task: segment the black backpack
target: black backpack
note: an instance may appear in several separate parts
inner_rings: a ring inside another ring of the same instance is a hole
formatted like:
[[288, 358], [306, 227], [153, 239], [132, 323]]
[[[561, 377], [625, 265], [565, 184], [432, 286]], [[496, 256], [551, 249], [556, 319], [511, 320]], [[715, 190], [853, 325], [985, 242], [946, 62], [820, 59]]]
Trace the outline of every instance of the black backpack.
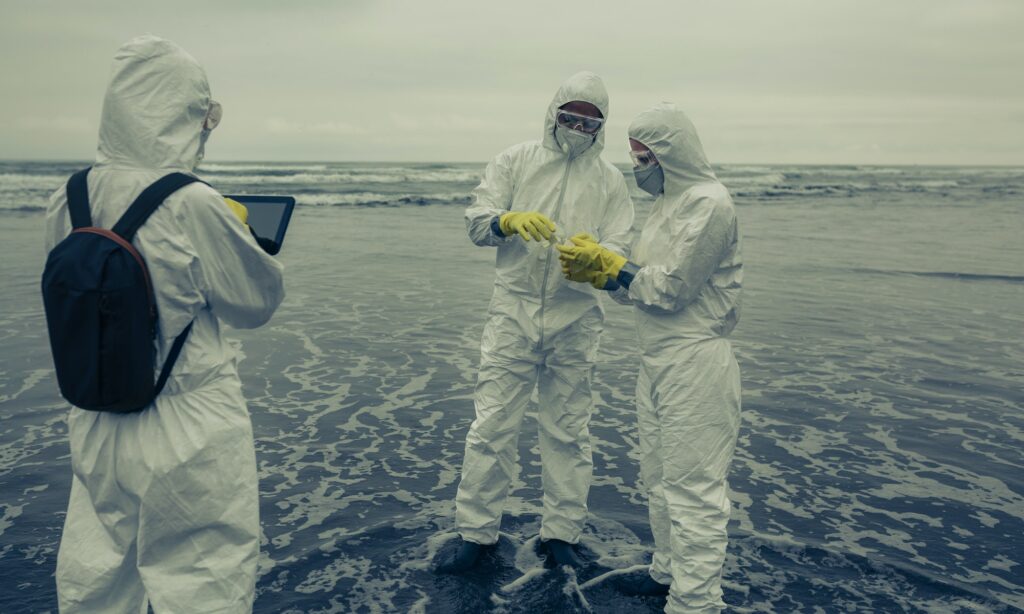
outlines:
[[191, 328], [192, 322], [177, 336], [155, 383], [157, 315], [154, 290], [145, 262], [131, 243], [136, 232], [171, 193], [199, 179], [182, 173], [166, 175], [145, 189], [110, 231], [92, 226], [86, 177], [90, 169], [86, 168], [70, 177], [66, 187], [68, 205], [73, 231], [50, 252], [43, 272], [41, 285], [51, 348], [61, 395], [72, 404], [86, 410], [125, 413], [139, 411], [150, 405], [162, 390]]

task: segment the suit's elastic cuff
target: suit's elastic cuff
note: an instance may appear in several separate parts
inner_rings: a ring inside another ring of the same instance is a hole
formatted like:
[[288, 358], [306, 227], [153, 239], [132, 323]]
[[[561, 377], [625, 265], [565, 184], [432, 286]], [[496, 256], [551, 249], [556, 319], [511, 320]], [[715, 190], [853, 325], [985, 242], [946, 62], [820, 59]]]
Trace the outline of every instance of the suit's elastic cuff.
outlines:
[[500, 225], [500, 216], [496, 216], [491, 220], [490, 227], [495, 236], [501, 238], [505, 238], [506, 236], [502, 231]]
[[603, 286], [603, 290], [610, 291], [608, 292], [613, 292], [617, 290], [622, 286], [618, 283], [612, 278], [608, 278]]
[[620, 270], [616, 278], [618, 284], [627, 288], [628, 289], [636, 275], [640, 270], [641, 267], [631, 261], [627, 261]]

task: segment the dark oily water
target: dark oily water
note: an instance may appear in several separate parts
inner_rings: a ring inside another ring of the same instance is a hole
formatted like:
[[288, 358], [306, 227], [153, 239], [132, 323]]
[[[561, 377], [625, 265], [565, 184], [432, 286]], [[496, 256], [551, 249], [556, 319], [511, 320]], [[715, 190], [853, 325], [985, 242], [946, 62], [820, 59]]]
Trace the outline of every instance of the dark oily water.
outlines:
[[[719, 171], [736, 198], [745, 239], [746, 274], [743, 318], [733, 338], [744, 378], [743, 426], [731, 476], [733, 514], [723, 579], [727, 603], [740, 612], [1012, 612], [1024, 608], [1024, 452], [1024, 368], [1024, 216], [1024, 170], [996, 169], [730, 166]], [[283, 254], [289, 297], [267, 328], [229, 332], [244, 357], [241, 367], [257, 439], [263, 532], [256, 612], [658, 612], [664, 601], [626, 597], [616, 587], [623, 578], [642, 573], [652, 545], [638, 473], [633, 395], [636, 371], [630, 310], [608, 303], [592, 420], [595, 472], [580, 570], [548, 569], [539, 550], [540, 468], [534, 419], [528, 415], [520, 440], [521, 477], [513, 486], [499, 544], [476, 572], [460, 577], [434, 575], [431, 568], [454, 549], [453, 501], [469, 421], [480, 339], [493, 279], [493, 251], [469, 244], [461, 214], [481, 165], [279, 164], [206, 164], [204, 177], [223, 191], [296, 194], [299, 201]], [[9, 590], [0, 592], [0, 612], [56, 610], [53, 572], [70, 481], [64, 405], [56, 394], [38, 291], [45, 198], [79, 164], [1, 163], [0, 168], [0, 231], [8, 256], [0, 260], [5, 291], [0, 297], [0, 568]], [[652, 202], [636, 192], [638, 219], [645, 218]]]

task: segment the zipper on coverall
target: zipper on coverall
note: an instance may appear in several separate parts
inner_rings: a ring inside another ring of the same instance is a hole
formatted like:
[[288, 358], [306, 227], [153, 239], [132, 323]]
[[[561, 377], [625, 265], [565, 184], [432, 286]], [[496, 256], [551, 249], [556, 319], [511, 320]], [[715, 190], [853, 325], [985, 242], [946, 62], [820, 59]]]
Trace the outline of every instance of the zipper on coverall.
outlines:
[[[544, 314], [546, 302], [546, 288], [550, 270], [551, 262], [553, 255], [549, 245], [542, 282], [540, 314], [539, 321], [540, 327], [539, 342], [538, 340], [537, 351], [542, 350], [545, 336], [544, 323]], [[563, 204], [569, 171], [574, 158], [570, 157], [567, 160], [561, 183], [560, 191], [556, 207], [553, 213], [552, 217], [557, 219]]]

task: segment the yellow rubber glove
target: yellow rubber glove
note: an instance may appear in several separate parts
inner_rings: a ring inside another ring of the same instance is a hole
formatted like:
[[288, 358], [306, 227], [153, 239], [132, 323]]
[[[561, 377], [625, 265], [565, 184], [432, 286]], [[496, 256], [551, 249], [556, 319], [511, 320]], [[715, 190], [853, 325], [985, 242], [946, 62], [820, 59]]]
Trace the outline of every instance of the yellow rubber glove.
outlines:
[[599, 270], [591, 268], [580, 268], [562, 260], [562, 271], [565, 278], [571, 281], [585, 283], [590, 283], [595, 289], [604, 289], [609, 279], [607, 274]]
[[499, 217], [499, 226], [503, 234], [510, 236], [517, 233], [526, 241], [530, 241], [531, 237], [538, 242], [549, 239], [556, 230], [555, 224], [548, 218], [542, 214], [535, 212], [508, 212]]
[[616, 279], [621, 269], [627, 262], [626, 258], [600, 245], [590, 234], [580, 233], [571, 238], [572, 246], [557, 245], [556, 247], [560, 253], [560, 260], [570, 264], [570, 268], [589, 269], [595, 270], [605, 274], [609, 279]]
[[585, 232], [576, 234], [571, 237], [569, 242], [559, 243], [556, 247], [560, 253], [559, 257], [562, 262], [564, 268], [567, 263], [571, 265], [570, 268], [575, 269], [585, 269], [593, 266], [594, 262], [588, 259], [587, 256], [579, 252], [578, 248], [574, 243], [577, 239], [597, 243], [597, 238]]
[[[581, 282], [588, 282], [591, 270], [596, 270], [592, 262], [586, 259], [582, 254], [577, 254], [578, 250], [575, 245], [567, 242], [555, 244], [559, 252], [559, 257], [564, 276], [570, 281]], [[596, 238], [588, 233], [578, 233], [571, 238], [574, 239], [580, 239], [596, 242]]]
[[248, 211], [246, 207], [240, 203], [230, 198], [224, 198], [225, 202], [242, 223], [247, 226]]

